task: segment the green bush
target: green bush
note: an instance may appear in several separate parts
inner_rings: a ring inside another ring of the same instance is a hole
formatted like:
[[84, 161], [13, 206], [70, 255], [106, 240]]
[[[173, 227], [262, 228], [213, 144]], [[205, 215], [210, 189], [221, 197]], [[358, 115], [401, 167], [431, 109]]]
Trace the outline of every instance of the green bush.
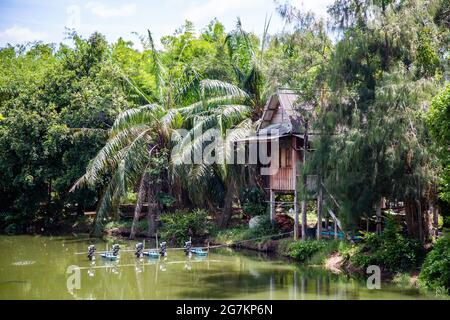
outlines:
[[308, 241], [293, 242], [288, 245], [287, 250], [287, 254], [292, 258], [298, 261], [304, 262], [310, 259], [316, 254], [328, 246], [327, 242], [324, 240], [306, 240]]
[[428, 254], [425, 259], [419, 278], [420, 283], [425, 287], [448, 295], [450, 287], [450, 237], [443, 237], [438, 240], [432, 250]]
[[208, 213], [204, 210], [200, 210], [190, 211], [192, 212], [180, 211], [176, 211], [172, 213], [166, 213], [161, 215], [160, 218], [162, 225], [159, 231], [162, 239], [170, 241], [171, 243], [182, 244], [190, 238], [188, 237], [196, 238], [203, 237], [210, 233], [211, 225], [208, 219]]
[[161, 193], [163, 192], [159, 193], [158, 192], [157, 198], [158, 202], [165, 208], [170, 208], [175, 204], [176, 200], [172, 195], [165, 193]]
[[364, 234], [362, 243], [354, 248], [353, 253], [350, 257], [350, 262], [358, 267], [365, 268], [371, 265], [378, 265], [383, 267], [387, 270], [393, 272], [405, 272], [409, 271], [415, 267], [419, 266], [424, 254], [423, 246], [417, 241], [402, 235], [400, 226], [391, 218], [386, 225], [385, 229], [381, 235], [372, 233]]

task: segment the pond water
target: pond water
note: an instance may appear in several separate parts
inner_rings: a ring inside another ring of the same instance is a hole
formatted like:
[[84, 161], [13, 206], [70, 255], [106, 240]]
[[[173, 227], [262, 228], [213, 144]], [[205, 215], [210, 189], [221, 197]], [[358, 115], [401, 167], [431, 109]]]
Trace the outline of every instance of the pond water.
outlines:
[[[93, 240], [83, 236], [71, 237], [16, 236], [0, 236], [0, 299], [426, 299], [435, 297], [422, 295], [417, 290], [383, 283], [380, 290], [368, 290], [364, 281], [335, 275], [317, 267], [303, 267], [280, 258], [272, 258], [259, 253], [226, 249], [212, 249], [207, 257], [193, 257], [189, 260], [182, 251], [168, 251], [168, 258], [159, 260], [146, 258], [139, 260], [134, 257], [133, 252], [122, 251], [118, 261], [105, 261], [98, 256], [94, 264], [88, 260], [85, 253], [89, 244], [95, 244], [98, 251], [105, 250], [107, 246], [111, 248], [112, 242], [97, 239]], [[133, 248], [136, 242], [122, 241], [121, 248]], [[76, 278], [79, 269], [79, 289]], [[71, 271], [70, 266], [76, 266], [77, 270]]]

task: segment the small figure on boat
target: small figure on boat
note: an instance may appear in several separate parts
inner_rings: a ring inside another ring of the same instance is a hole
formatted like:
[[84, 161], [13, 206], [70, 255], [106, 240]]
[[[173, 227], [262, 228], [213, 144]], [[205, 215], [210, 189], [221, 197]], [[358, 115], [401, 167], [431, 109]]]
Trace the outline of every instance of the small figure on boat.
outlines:
[[95, 259], [95, 253], [96, 249], [94, 245], [89, 245], [88, 248], [88, 254], [87, 256], [90, 261], [96, 260]]
[[135, 247], [135, 254], [136, 258], [142, 258], [143, 256], [143, 251], [144, 247], [143, 243], [137, 243]]
[[165, 241], [161, 243], [160, 246], [160, 255], [164, 257], [168, 256], [167, 255], [167, 245]]
[[185, 241], [184, 251], [186, 255], [189, 255], [191, 253], [192, 243], [191, 241], [187, 241], [186, 243]]

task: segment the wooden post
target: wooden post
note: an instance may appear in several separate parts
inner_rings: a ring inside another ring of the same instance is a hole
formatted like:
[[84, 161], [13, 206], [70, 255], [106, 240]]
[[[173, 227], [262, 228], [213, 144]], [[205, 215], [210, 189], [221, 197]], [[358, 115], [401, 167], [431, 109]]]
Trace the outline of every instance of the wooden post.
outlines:
[[322, 214], [323, 198], [323, 194], [321, 177], [322, 176], [318, 175], [318, 184], [317, 182], [318, 189], [317, 208], [317, 230], [316, 236], [318, 240], [321, 239], [322, 225]]
[[270, 221], [272, 222], [274, 221], [275, 211], [275, 193], [271, 188], [270, 191]]
[[306, 201], [307, 177], [305, 173], [306, 156], [307, 152], [308, 140], [308, 124], [309, 123], [305, 122], [305, 129], [303, 141], [303, 167], [302, 165], [303, 170], [302, 174], [303, 178], [302, 202], [302, 239], [304, 242], [307, 238], [306, 229], [307, 225], [306, 206]]
[[333, 218], [334, 224], [334, 239], [338, 239], [338, 230], [337, 221], [334, 219]]
[[298, 232], [299, 220], [298, 201], [298, 194], [296, 189], [294, 192], [294, 240], [298, 240]]
[[376, 232], [379, 236], [380, 235], [382, 230], [381, 225], [382, 218], [381, 217], [381, 200], [377, 203], [376, 208]]
[[297, 153], [295, 148], [296, 146], [297, 137], [293, 136], [291, 138], [291, 150], [292, 154], [291, 158], [292, 172], [293, 177], [292, 178], [294, 182], [294, 239], [297, 240], [299, 239], [298, 232], [299, 221], [298, 202], [297, 181]]
[[307, 233], [306, 235], [307, 228], [307, 224], [306, 205], [306, 196], [307, 195], [303, 194], [302, 201], [301, 205], [302, 205], [301, 211], [302, 209], [302, 222], [301, 227], [302, 235], [302, 239], [304, 242], [307, 238]]

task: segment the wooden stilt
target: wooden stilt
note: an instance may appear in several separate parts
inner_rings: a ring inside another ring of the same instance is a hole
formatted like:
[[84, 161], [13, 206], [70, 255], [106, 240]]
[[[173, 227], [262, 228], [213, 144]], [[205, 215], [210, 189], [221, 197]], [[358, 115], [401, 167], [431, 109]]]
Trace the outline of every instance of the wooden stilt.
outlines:
[[307, 224], [306, 205], [306, 197], [307, 196], [303, 195], [302, 200], [302, 209], [301, 207], [302, 213], [302, 222], [301, 226], [302, 238], [303, 241], [307, 239], [307, 233], [306, 235], [307, 228]]
[[298, 240], [298, 235], [299, 219], [298, 204], [297, 192], [295, 189], [294, 194], [294, 240]]
[[308, 122], [305, 122], [305, 130], [303, 140], [303, 167], [302, 165], [303, 170], [302, 174], [303, 178], [302, 202], [302, 239], [304, 242], [307, 238], [306, 230], [307, 230], [306, 204], [307, 198], [306, 199], [307, 185], [307, 177], [305, 173], [306, 158], [308, 145]]
[[317, 226], [316, 235], [317, 239], [321, 239], [322, 225], [322, 216], [323, 196], [323, 192], [321, 182], [321, 178], [319, 174], [318, 181], [318, 189], [317, 208]]
[[337, 222], [334, 218], [333, 222], [334, 220], [334, 239], [338, 239], [338, 227]]
[[274, 221], [275, 211], [275, 193], [271, 188], [270, 191], [270, 221], [272, 222]]

